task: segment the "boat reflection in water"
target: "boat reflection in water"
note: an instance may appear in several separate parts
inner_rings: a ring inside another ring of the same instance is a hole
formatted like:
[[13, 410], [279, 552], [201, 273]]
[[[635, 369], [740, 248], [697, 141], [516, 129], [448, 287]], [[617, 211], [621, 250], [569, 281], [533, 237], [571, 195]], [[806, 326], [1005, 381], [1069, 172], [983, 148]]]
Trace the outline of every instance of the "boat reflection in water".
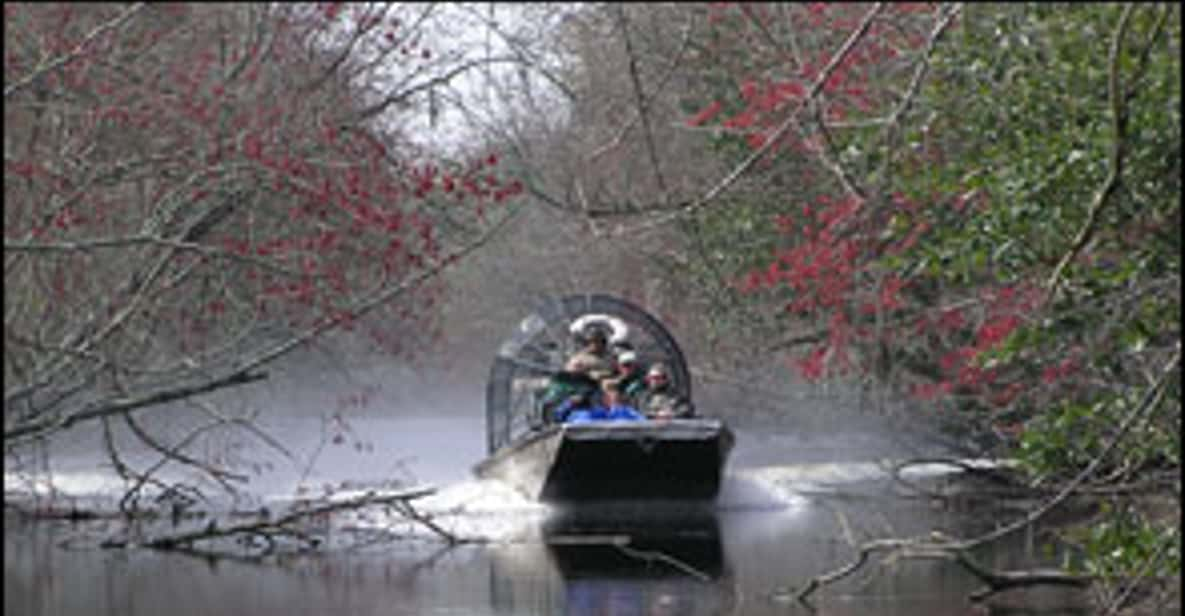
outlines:
[[491, 595], [495, 608], [515, 613], [611, 614], [638, 615], [719, 613], [729, 602], [731, 573], [724, 554], [717, 517], [710, 506], [690, 506], [685, 503], [603, 503], [558, 509], [541, 527], [546, 554], [544, 558], [511, 551], [493, 559], [491, 566]]

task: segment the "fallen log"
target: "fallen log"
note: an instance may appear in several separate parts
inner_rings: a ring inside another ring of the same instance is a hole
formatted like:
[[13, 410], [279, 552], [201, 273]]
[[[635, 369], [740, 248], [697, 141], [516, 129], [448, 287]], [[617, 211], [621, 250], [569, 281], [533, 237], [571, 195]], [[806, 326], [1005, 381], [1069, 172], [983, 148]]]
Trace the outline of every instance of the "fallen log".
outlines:
[[297, 523], [323, 517], [336, 512], [349, 511], [375, 506], [392, 507], [402, 515], [423, 525], [453, 546], [464, 541], [433, 522], [432, 518], [415, 510], [410, 502], [437, 492], [433, 486], [411, 488], [393, 493], [380, 493], [373, 491], [352, 498], [320, 503], [311, 507], [302, 502], [277, 518], [264, 510], [254, 519], [233, 524], [221, 526], [212, 518], [204, 528], [163, 535], [137, 542], [129, 540], [110, 540], [103, 543], [103, 547], [141, 547], [159, 550], [172, 550], [184, 552], [195, 552], [194, 543], [226, 538], [262, 538], [268, 545], [267, 551], [274, 549], [276, 537], [284, 536], [297, 537], [313, 548], [320, 544], [318, 539], [297, 528]]

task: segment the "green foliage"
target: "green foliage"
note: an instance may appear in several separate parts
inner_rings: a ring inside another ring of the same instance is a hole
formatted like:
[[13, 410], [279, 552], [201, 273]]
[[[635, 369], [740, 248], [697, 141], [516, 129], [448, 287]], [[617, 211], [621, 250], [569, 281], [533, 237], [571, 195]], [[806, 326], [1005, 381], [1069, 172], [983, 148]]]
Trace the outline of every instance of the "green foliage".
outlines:
[[[861, 211], [861, 239], [880, 242], [862, 252], [861, 268], [906, 280], [912, 304], [901, 311], [896, 338], [887, 346], [899, 369], [877, 374], [902, 391], [903, 375], [941, 385], [958, 409], [957, 421], [986, 425], [1005, 414], [1022, 427], [1015, 452], [1029, 471], [1055, 481], [1072, 477], [1101, 455], [1180, 344], [1181, 8], [1173, 4], [1029, 4], [965, 4], [956, 27], [935, 45], [926, 80], [893, 132], [879, 126], [832, 130], [839, 161], [863, 187], [875, 187]], [[760, 178], [772, 177], [767, 199], [742, 197], [707, 224], [709, 244], [738, 246], [726, 260], [730, 267], [757, 269], [770, 245], [793, 245], [802, 239], [748, 224], [754, 211], [791, 214], [820, 194], [837, 194], [829, 173], [808, 156], [782, 158]], [[1180, 386], [1173, 378], [1156, 404], [1109, 453], [1093, 480], [1123, 484], [1180, 465]], [[1108, 575], [1130, 574], [1166, 536], [1146, 523], [1114, 518], [1083, 539], [1089, 569]], [[918, 47], [906, 68], [866, 79], [893, 82], [889, 104], [849, 113], [850, 120], [883, 119], [896, 105], [923, 53]], [[995, 291], [1004, 288], [1031, 290], [1031, 302], [1013, 310], [1015, 328], [984, 332], [1000, 312]], [[994, 371], [996, 382], [976, 390], [962, 376], [951, 378], [955, 352], [969, 354], [971, 367]], [[936, 306], [963, 305], [960, 323], [932, 332]], [[834, 50], [836, 40], [812, 32], [807, 55]], [[1179, 571], [1179, 535], [1173, 534], [1168, 568]], [[867, 338], [852, 343], [877, 356], [884, 341]], [[783, 179], [809, 173], [818, 183]], [[732, 156], [738, 147], [731, 139], [721, 148]], [[994, 399], [1005, 388], [1018, 388], [1018, 394]], [[860, 317], [857, 304], [848, 312], [853, 323]]]
[[[939, 401], [953, 433], [964, 437], [990, 427], [1015, 427], [1012, 455], [1048, 486], [1069, 480], [1094, 463], [1088, 486], [1114, 488], [1151, 484], [1180, 467], [1180, 382], [1174, 375], [1148, 408], [1140, 406], [1180, 343], [1181, 9], [1174, 4], [975, 4], [963, 5], [957, 25], [935, 44], [926, 79], [908, 107], [898, 107], [926, 46], [897, 45], [909, 60], [882, 64], [854, 84], [877, 95], [876, 104], [845, 109], [851, 128], [832, 126], [830, 153], [869, 196], [847, 228], [860, 247], [849, 308], [835, 311], [857, 330], [893, 329], [893, 337], [849, 336], [856, 357], [892, 357], [892, 369], [874, 371], [884, 385]], [[779, 274], [776, 252], [816, 241], [799, 230], [801, 208], [841, 195], [833, 174], [815, 155], [801, 150], [754, 169], [728, 196], [729, 202], [704, 212], [691, 231], [705, 266], [696, 274], [717, 280], [736, 280], [746, 272]], [[1109, 581], [1180, 572], [1180, 534], [1158, 516], [1127, 506], [1101, 515], [1098, 522], [1072, 538], [1079, 544], [1082, 568]], [[740, 36], [736, 21], [724, 21], [715, 42], [719, 66], [708, 66], [710, 96], [687, 107], [692, 114], [719, 100], [719, 128], [745, 108], [736, 90], [749, 78], [759, 83], [771, 74], [762, 45]], [[906, 303], [875, 322], [863, 309], [889, 276], [906, 282]], [[833, 52], [846, 32], [821, 28], [793, 41], [808, 59]], [[731, 164], [752, 150], [735, 131], [715, 130], [711, 148]], [[761, 299], [745, 298], [751, 305], [792, 301], [785, 285], [761, 285]], [[943, 10], [922, 17], [894, 14], [897, 25], [928, 33]], [[755, 124], [766, 127], [784, 116], [770, 113]], [[841, 93], [832, 90], [825, 105], [842, 105]], [[883, 124], [897, 108], [903, 110], [892, 129]], [[829, 315], [801, 315], [825, 324]], [[946, 306], [960, 306], [946, 321]], [[791, 221], [779, 231], [772, 220]]]
[[1149, 577], [1176, 577], [1181, 571], [1181, 543], [1180, 530], [1176, 526], [1153, 522], [1129, 505], [1124, 504], [1116, 507], [1105, 504], [1102, 521], [1072, 533], [1073, 537], [1081, 546], [1083, 557], [1080, 567], [1087, 573], [1100, 576], [1104, 581], [1125, 581], [1138, 571]]
[[1004, 278], [1014, 277], [1059, 258], [1072, 234], [1067, 231], [1082, 222], [1092, 194], [1105, 173], [1110, 140], [1105, 62], [1109, 37], [1098, 35], [1110, 29], [1103, 24], [1115, 15], [1116, 6], [1090, 5], [1051, 12], [1016, 5], [996, 8], [993, 15], [971, 10], [962, 43], [939, 47], [934, 63], [934, 75], [923, 93], [925, 104], [941, 110], [930, 129], [934, 137], [915, 158], [902, 159], [897, 180], [905, 193], [921, 200], [937, 194], [946, 203], [969, 191], [977, 191], [982, 198], [970, 212], [949, 209], [933, 212], [944, 231], [933, 234], [920, 257], [928, 263], [955, 255], [985, 255], [979, 259], [967, 259], [937, 270], [952, 281], [966, 283], [989, 263]]
[[1018, 451], [1020, 461], [1026, 470], [1032, 474], [1042, 476], [1059, 473], [1085, 465], [1101, 452], [1107, 427], [1114, 424], [1113, 418], [1103, 413], [1109, 407], [1101, 402], [1089, 406], [1067, 401], [1035, 418], [1028, 424], [1022, 437]]
[[[1059, 262], [1074, 249], [1078, 255], [1061, 273], [1059, 293], [1042, 314], [1034, 314], [999, 347], [977, 358], [979, 364], [1033, 373], [1077, 353], [1084, 357], [1083, 366], [1053, 394], [1035, 388], [1025, 401], [1030, 403], [1026, 456], [1036, 456], [1046, 470], [1056, 459], [1072, 468], [1085, 459], [1053, 452], [1056, 444], [1072, 440], [1082, 408], [1112, 418], [1116, 409], [1095, 408], [1097, 399], [1121, 400], [1107, 393], [1144, 385], [1143, 377], [1179, 337], [1180, 215], [1180, 8], [1168, 5], [1134, 6], [1114, 64], [1122, 96], [1115, 102], [1110, 95], [1111, 56], [1124, 6], [1092, 3], [1049, 8], [1038, 5], [969, 5], [958, 34], [936, 49], [931, 75], [915, 106], [920, 117], [906, 129], [906, 142], [918, 145], [896, 158], [894, 184], [909, 199], [925, 202], [932, 231], [910, 251], [883, 261], [903, 274], [936, 279], [950, 292], [967, 294], [987, 284], [1045, 283]], [[1118, 190], [1097, 201], [1113, 165], [1113, 149], [1119, 144], [1124, 155]], [[1117, 104], [1126, 120], [1121, 143], [1112, 106]], [[1075, 247], [1080, 232], [1090, 240]]]

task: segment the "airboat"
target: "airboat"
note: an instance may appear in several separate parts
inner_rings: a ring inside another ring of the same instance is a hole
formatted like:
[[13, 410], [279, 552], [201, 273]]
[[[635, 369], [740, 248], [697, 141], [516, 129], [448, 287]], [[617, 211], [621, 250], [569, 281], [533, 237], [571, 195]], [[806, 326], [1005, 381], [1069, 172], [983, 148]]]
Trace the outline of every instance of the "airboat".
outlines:
[[542, 299], [499, 347], [489, 373], [486, 395], [487, 457], [473, 468], [478, 477], [502, 480], [530, 499], [548, 502], [599, 501], [714, 500], [735, 436], [721, 419], [700, 417], [622, 422], [557, 423], [544, 405], [544, 394], [552, 380], [563, 376], [564, 361], [574, 350], [569, 324], [592, 315], [604, 316], [628, 329], [630, 343], [643, 364], [666, 363], [672, 388], [691, 401], [691, 381], [684, 355], [669, 331], [647, 311], [623, 299], [603, 294], [583, 294]]

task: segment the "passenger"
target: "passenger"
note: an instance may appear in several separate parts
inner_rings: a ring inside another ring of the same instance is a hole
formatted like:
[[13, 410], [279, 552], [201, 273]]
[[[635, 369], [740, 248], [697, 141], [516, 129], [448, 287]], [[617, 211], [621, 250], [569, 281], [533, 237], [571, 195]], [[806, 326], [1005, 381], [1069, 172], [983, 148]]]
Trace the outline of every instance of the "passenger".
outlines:
[[620, 358], [622, 354], [633, 351], [635, 350], [632, 343], [626, 339], [611, 337], [609, 342], [612, 353], [613, 352], [614, 356]]
[[694, 409], [690, 403], [671, 388], [668, 370], [664, 364], [659, 363], [652, 366], [646, 374], [646, 390], [643, 395], [640, 407], [648, 418], [657, 419], [685, 418], [694, 416]]
[[570, 396], [561, 401], [554, 411], [554, 418], [557, 423], [564, 423], [572, 421], [580, 414], [586, 415], [596, 407], [593, 400], [592, 390], [582, 390], [574, 393]]
[[603, 391], [603, 404], [595, 404], [589, 397], [573, 397], [560, 406], [556, 414], [557, 420], [563, 423], [587, 423], [603, 421], [638, 421], [646, 419], [643, 415], [622, 400], [620, 392], [615, 382], [607, 382]]
[[618, 371], [616, 380], [619, 385], [623, 399], [631, 405], [637, 407], [640, 403], [646, 389], [645, 372], [639, 362], [636, 352], [626, 348], [617, 354], [617, 365]]
[[644, 420], [645, 416], [643, 415], [625, 399], [619, 382], [615, 381], [610, 381], [605, 383], [603, 390], [604, 404], [607, 410], [607, 419], [614, 420], [624, 420], [633, 421]]

